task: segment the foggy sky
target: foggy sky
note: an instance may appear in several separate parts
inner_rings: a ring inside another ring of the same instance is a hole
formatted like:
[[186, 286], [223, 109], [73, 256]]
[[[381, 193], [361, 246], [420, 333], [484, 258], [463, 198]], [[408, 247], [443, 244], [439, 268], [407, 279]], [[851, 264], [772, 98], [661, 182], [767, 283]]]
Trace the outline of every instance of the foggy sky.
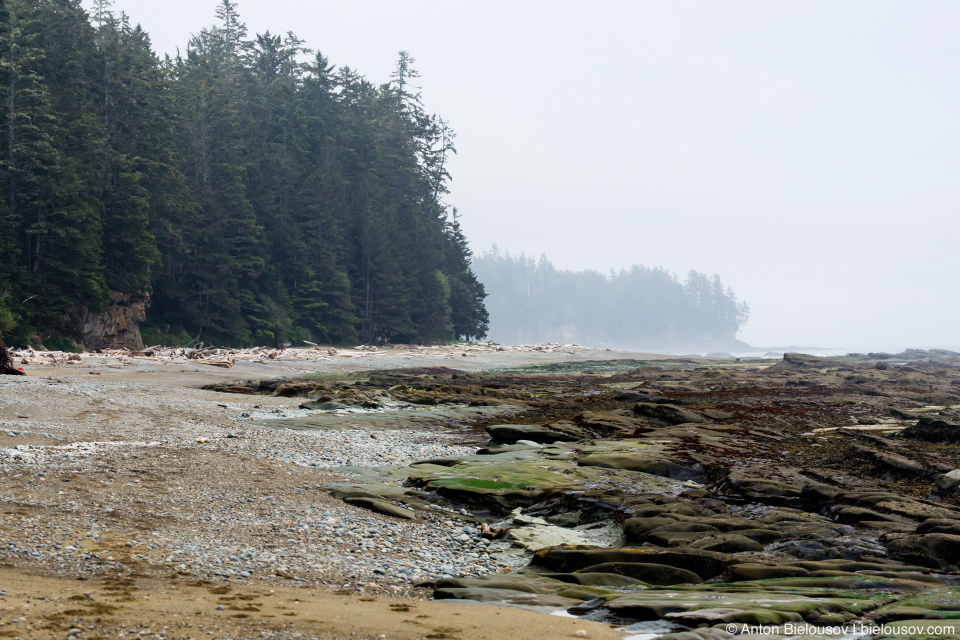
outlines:
[[[682, 275], [691, 269], [718, 275], [752, 308], [751, 319], [738, 337], [754, 345], [802, 345], [870, 349], [959, 345], [960, 127], [960, 2], [680, 2], [567, 2], [559, 0], [393, 1], [239, 0], [239, 10], [251, 33], [295, 33], [337, 65], [348, 65], [376, 83], [386, 82], [401, 48], [415, 58], [426, 108], [449, 120], [458, 134], [449, 204], [457, 206], [475, 252], [496, 244], [512, 253], [545, 254], [560, 268], [609, 270], [637, 263], [664, 267]], [[145, 26], [159, 52], [184, 51], [190, 34], [214, 23], [215, 0], [115, 0], [115, 8]]]

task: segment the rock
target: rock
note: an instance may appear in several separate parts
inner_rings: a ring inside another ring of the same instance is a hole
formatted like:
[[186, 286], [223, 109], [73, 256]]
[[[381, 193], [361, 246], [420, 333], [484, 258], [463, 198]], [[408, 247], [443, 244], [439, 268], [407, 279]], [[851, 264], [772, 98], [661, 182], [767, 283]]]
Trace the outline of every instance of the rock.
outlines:
[[763, 551], [763, 546], [757, 542], [743, 535], [733, 534], [721, 534], [721, 535], [705, 537], [691, 543], [691, 547], [695, 548], [724, 553], [734, 553]]
[[935, 477], [935, 483], [942, 494], [949, 496], [956, 496], [960, 491], [960, 469], [956, 469], [947, 473], [939, 475]]
[[644, 417], [653, 421], [669, 426], [687, 423], [705, 423], [709, 421], [698, 413], [669, 404], [639, 403], [632, 408], [635, 415]]
[[932, 418], [933, 417], [924, 416], [919, 419], [916, 425], [911, 426], [904, 429], [900, 432], [901, 437], [923, 440], [927, 442], [938, 443], [948, 443], [955, 444], [960, 442], [960, 424]]
[[666, 565], [694, 572], [703, 580], [708, 580], [717, 576], [724, 572], [729, 562], [723, 554], [706, 551], [678, 549], [640, 548], [616, 548], [604, 549], [581, 546], [557, 547], [542, 550], [534, 554], [531, 563], [554, 571], [571, 572], [591, 566], [609, 563], [650, 563]]
[[[708, 609], [671, 613], [665, 614], [664, 619], [687, 626], [693, 627], [735, 622], [739, 618], [745, 613], [741, 609], [725, 608], [710, 608]], [[691, 633], [694, 638], [701, 638], [702, 636]]]
[[654, 529], [650, 533], [716, 533], [720, 531], [717, 528], [708, 524], [700, 522], [670, 522]]
[[761, 594], [753, 590], [733, 590], [722, 587], [713, 588], [692, 587], [686, 588], [648, 590], [626, 595], [607, 598], [605, 608], [616, 615], [641, 620], [665, 619], [687, 625], [738, 623], [753, 625], [776, 625], [804, 620], [819, 626], [841, 624], [860, 617], [886, 601], [865, 596], [852, 596], [835, 597], [817, 590], [806, 592], [796, 588], [783, 593], [772, 589]]
[[670, 403], [668, 399], [645, 393], [642, 393], [634, 391], [624, 391], [611, 396], [613, 400], [623, 402], [632, 402], [637, 403], [641, 402], [646, 403]]
[[773, 464], [761, 464], [742, 467], [731, 467], [726, 476], [717, 486], [719, 492], [766, 503], [787, 506], [801, 506], [801, 494], [807, 486], [815, 483], [801, 475], [797, 469], [783, 465]]
[[618, 587], [627, 586], [643, 586], [648, 584], [640, 580], [615, 573], [599, 572], [594, 571], [590, 572], [584, 572], [574, 573], [552, 573], [538, 574], [544, 577], [564, 582], [586, 586]]
[[487, 427], [487, 431], [494, 441], [506, 444], [514, 444], [521, 440], [531, 441], [540, 444], [552, 444], [556, 442], [572, 442], [581, 439], [574, 435], [550, 430], [545, 428], [532, 425], [504, 424]]
[[960, 521], [952, 520], [936, 519], [932, 518], [925, 521], [916, 527], [914, 533], [918, 534], [935, 533], [942, 533], [960, 535]]
[[519, 440], [514, 444], [518, 445], [536, 448], [542, 448], [543, 446], [542, 444], [529, 440]]
[[452, 467], [464, 462], [466, 458], [460, 457], [448, 457], [446, 458], [435, 458], [423, 460], [418, 460], [411, 463], [411, 466], [416, 465], [432, 465], [448, 467]]
[[831, 487], [814, 485], [805, 485], [801, 490], [801, 503], [804, 508], [816, 512], [821, 511], [823, 507], [831, 503], [840, 492], [839, 490]]
[[665, 517], [649, 517], [631, 518], [623, 522], [623, 528], [625, 537], [628, 542], [641, 542], [645, 540], [648, 533], [660, 527], [677, 521], [673, 518], [664, 516]]
[[544, 492], [576, 486], [581, 480], [573, 476], [562, 473], [562, 469], [575, 467], [569, 463], [546, 464], [537, 454], [540, 450], [523, 449], [494, 455], [480, 456], [476, 460], [450, 467], [421, 464], [411, 467], [410, 479], [444, 495], [456, 496], [458, 500], [488, 499], [510, 509], [534, 504], [543, 498]]
[[577, 526], [580, 522], [582, 514], [581, 511], [575, 511], [573, 512], [565, 512], [550, 516], [546, 519], [552, 524], [564, 527], [572, 527]]
[[830, 510], [830, 517], [837, 522], [844, 524], [857, 524], [866, 521], [885, 521], [894, 522], [903, 520], [904, 519], [879, 513], [870, 509], [852, 506], [838, 505]]
[[718, 529], [706, 524], [691, 522], [674, 522], [659, 527], [651, 531], [644, 537], [644, 541], [663, 547], [672, 547], [684, 545], [714, 533], [719, 533]]
[[518, 545], [531, 551], [536, 551], [549, 547], [568, 544], [585, 544], [590, 542], [577, 531], [551, 525], [535, 525], [511, 529], [506, 535]]
[[84, 310], [83, 319], [84, 346], [87, 350], [108, 349], [129, 349], [133, 351], [142, 351], [144, 347], [138, 324], [146, 320], [145, 310], [150, 297], [145, 294], [136, 299], [126, 294], [111, 292], [112, 304], [101, 313]]
[[582, 466], [592, 466], [641, 472], [677, 480], [705, 480], [705, 475], [701, 468], [693, 467], [680, 464], [664, 459], [657, 448], [646, 452], [640, 451], [634, 454], [611, 453], [607, 454], [601, 453], [583, 455], [578, 460], [578, 464]]
[[680, 520], [692, 518], [696, 518], [704, 514], [705, 509], [700, 505], [696, 503], [687, 501], [678, 501], [664, 504], [644, 506], [636, 509], [635, 512], [636, 516], [641, 518], [660, 517], [665, 517]]
[[329, 401], [322, 402], [310, 400], [300, 404], [300, 408], [321, 411], [333, 411], [347, 409], [350, 407], [344, 403]]
[[795, 353], [784, 353], [782, 361], [764, 370], [764, 373], [790, 373], [803, 370], [814, 370], [837, 367], [840, 364], [836, 361], [825, 358], [810, 355]]
[[831, 570], [849, 572], [874, 571], [924, 571], [924, 567], [913, 565], [906, 565], [890, 560], [882, 559], [872, 562], [832, 559], [823, 561], [806, 561], [796, 562], [794, 566], [802, 568], [812, 572], [816, 571]]
[[512, 527], [492, 528], [487, 523], [481, 523], [481, 538], [489, 540], [499, 539], [505, 536], [508, 532], [512, 530]]
[[639, 427], [645, 426], [643, 422], [637, 420], [632, 412], [623, 410], [598, 412], [588, 411], [581, 413], [574, 418], [574, 424], [595, 434], [607, 436], [617, 434], [631, 434]]
[[893, 470], [911, 475], [924, 476], [927, 470], [925, 466], [907, 458], [896, 454], [881, 451], [872, 448], [854, 445], [854, 449], [863, 456], [868, 459], [872, 459], [883, 466]]
[[[957, 613], [960, 609], [960, 600], [956, 587], [924, 590], [880, 608], [872, 617], [878, 624], [885, 624], [897, 621], [943, 620], [948, 619], [955, 625], [955, 629], [960, 630], [960, 621], [956, 621]], [[948, 633], [941, 637], [956, 637]]]
[[903, 562], [916, 564], [933, 568], [955, 570], [960, 562], [960, 535], [937, 533], [910, 535], [890, 541], [887, 545], [889, 556], [894, 559]]
[[913, 591], [930, 588], [930, 582], [918, 582], [909, 579], [871, 576], [858, 573], [832, 572], [823, 572], [827, 573], [840, 574], [820, 577], [816, 577], [811, 574], [804, 577], [775, 579], [768, 581], [758, 581], [748, 587], [767, 589], [773, 588], [780, 589], [800, 589], [807, 590], [812, 596], [816, 592], [832, 591], [837, 592], [847, 591], [862, 592], [893, 591]]
[[349, 504], [371, 510], [378, 513], [404, 519], [413, 520], [414, 516], [412, 511], [392, 504], [386, 501], [373, 498], [361, 497], [346, 497], [342, 500]]
[[915, 521], [922, 521], [930, 518], [947, 519], [960, 519], [960, 511], [955, 507], [944, 504], [919, 499], [906, 495], [877, 491], [869, 492], [856, 492], [838, 493], [834, 502], [869, 508], [882, 513], [895, 515]]
[[784, 533], [770, 528], [755, 528], [753, 529], [739, 529], [735, 531], [736, 534], [745, 537], [758, 543], [764, 545], [780, 540], [784, 537]]
[[589, 574], [594, 573], [612, 573], [636, 579], [649, 584], [657, 585], [698, 584], [704, 582], [697, 574], [691, 571], [661, 564], [653, 563], [641, 563], [604, 563], [577, 570], [574, 574], [583, 573]]
[[772, 565], [745, 563], [732, 565], [729, 569], [728, 580], [732, 582], [742, 581], [763, 580], [775, 578], [780, 578], [801, 577], [809, 574], [809, 570], [796, 566]]
[[701, 414], [713, 420], [721, 421], [733, 419], [734, 414], [729, 412], [713, 409], [704, 409], [699, 411]]

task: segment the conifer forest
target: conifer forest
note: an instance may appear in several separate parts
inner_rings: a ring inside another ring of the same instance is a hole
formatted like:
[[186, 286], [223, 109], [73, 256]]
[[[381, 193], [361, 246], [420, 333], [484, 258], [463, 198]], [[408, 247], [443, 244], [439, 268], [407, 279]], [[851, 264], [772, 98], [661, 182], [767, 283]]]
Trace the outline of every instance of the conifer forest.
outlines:
[[737, 340], [736, 333], [749, 317], [749, 306], [743, 302], [715, 275], [711, 277], [691, 270], [683, 281], [665, 269], [637, 265], [607, 274], [594, 270], [574, 271], [558, 269], [544, 255], [538, 259], [524, 255], [514, 256], [494, 246], [473, 259], [474, 270], [489, 292], [486, 304], [491, 316], [490, 337], [505, 344], [523, 344], [548, 341], [564, 343], [575, 342], [596, 347], [674, 352], [704, 350], [735, 350], [745, 345]]
[[455, 208], [446, 202], [455, 135], [447, 121], [427, 111], [418, 89], [413, 57], [401, 50], [389, 81], [378, 86], [347, 66], [336, 66], [293, 34], [249, 36], [235, 2], [220, 0], [214, 26], [200, 31], [176, 57], [156, 55], [146, 32], [103, 0], [86, 9], [80, 0], [5, 0], [0, 9], [0, 164], [0, 336], [10, 344], [72, 349], [81, 347], [90, 325], [117, 325], [116, 308], [138, 327], [146, 344], [247, 346], [254, 345], [442, 342], [486, 337], [494, 315], [492, 338], [507, 342], [571, 341], [624, 347], [733, 344], [748, 311], [720, 281], [692, 272], [685, 283], [663, 270], [638, 267], [611, 275], [559, 271], [548, 262], [488, 253], [474, 261]]
[[426, 111], [415, 85], [417, 75], [411, 56], [401, 51], [390, 82], [377, 86], [346, 66], [336, 67], [293, 35], [249, 35], [233, 2], [223, 0], [216, 9], [216, 25], [192, 37], [184, 53], [161, 59], [152, 51], [149, 35], [102, 0], [87, 12], [79, 0], [5, 0], [0, 11], [0, 74], [2, 86], [0, 153], [0, 333], [10, 345], [43, 341], [49, 348], [80, 343], [85, 318], [117, 303], [145, 307], [144, 340], [245, 346], [310, 340], [327, 343], [442, 341], [484, 336], [487, 325], [483, 288], [470, 270], [470, 253], [455, 210], [444, 203], [455, 136], [445, 120]]

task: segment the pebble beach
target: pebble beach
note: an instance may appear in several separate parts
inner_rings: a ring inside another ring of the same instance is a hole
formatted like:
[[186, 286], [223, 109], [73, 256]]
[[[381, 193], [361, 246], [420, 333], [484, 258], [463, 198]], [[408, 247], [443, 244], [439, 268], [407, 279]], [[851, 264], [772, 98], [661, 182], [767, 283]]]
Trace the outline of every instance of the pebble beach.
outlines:
[[[304, 415], [297, 398], [232, 395], [202, 389], [208, 383], [361, 368], [391, 360], [381, 352], [364, 363], [361, 355], [334, 364], [297, 357], [268, 363], [241, 362], [227, 369], [185, 363], [87, 355], [68, 364], [26, 364], [26, 376], [0, 376], [0, 566], [26, 573], [91, 581], [103, 576], [172, 576], [211, 583], [306, 587], [423, 600], [430, 592], [415, 585], [425, 580], [508, 572], [519, 562], [507, 542], [481, 539], [479, 526], [439, 507], [404, 519], [386, 517], [335, 498], [324, 489], [332, 484], [356, 482], [360, 476], [423, 459], [470, 455], [479, 446], [477, 433], [422, 421], [413, 429], [377, 429], [355, 425], [350, 412], [343, 412], [344, 429], [295, 430], [271, 426], [271, 421]], [[446, 355], [476, 368], [532, 358], [492, 351], [489, 360]], [[571, 354], [534, 352], [533, 358], [571, 358]], [[12, 623], [8, 613], [0, 619], [0, 630]], [[108, 637], [120, 629], [108, 628], [98, 631]], [[420, 364], [404, 355], [402, 365]]]

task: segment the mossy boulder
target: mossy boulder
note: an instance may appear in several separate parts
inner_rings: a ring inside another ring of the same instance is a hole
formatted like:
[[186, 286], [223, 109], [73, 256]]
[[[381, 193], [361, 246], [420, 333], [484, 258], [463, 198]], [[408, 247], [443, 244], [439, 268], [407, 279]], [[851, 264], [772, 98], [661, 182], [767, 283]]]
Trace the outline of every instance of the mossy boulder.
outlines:
[[708, 419], [693, 411], [670, 404], [640, 402], [633, 407], [633, 414], [661, 424], [672, 426], [687, 423], [708, 423]]
[[542, 550], [534, 554], [531, 563], [555, 571], [571, 572], [588, 567], [610, 563], [649, 563], [665, 565], [693, 572], [703, 580], [708, 580], [722, 574], [730, 563], [725, 555], [713, 552], [678, 549], [646, 548], [594, 548], [586, 546], [561, 546]]
[[620, 587], [629, 586], [633, 587], [648, 586], [648, 583], [638, 579], [624, 575], [608, 572], [580, 570], [582, 572], [572, 573], [556, 573], [538, 574], [543, 577], [574, 584], [597, 587]]
[[728, 533], [712, 536], [703, 537], [691, 543], [691, 547], [695, 548], [724, 553], [734, 553], [763, 551], [763, 546], [754, 540], [742, 535]]
[[726, 622], [772, 625], [803, 621], [818, 624], [841, 624], [855, 619], [889, 601], [882, 598], [839, 596], [815, 591], [795, 590], [788, 593], [765, 590], [750, 590], [740, 591], [717, 586], [702, 585], [701, 587], [653, 590], [618, 596], [605, 596], [605, 608], [619, 616], [641, 620], [666, 619], [690, 626], [706, 626]]
[[798, 566], [784, 565], [770, 565], [750, 563], [732, 564], [726, 579], [732, 582], [760, 580], [777, 578], [800, 577], [805, 576], [809, 574], [809, 570]]
[[948, 620], [910, 619], [904, 619], [885, 624], [882, 633], [874, 636], [874, 640], [903, 640], [907, 638], [914, 640], [942, 640], [946, 638], [960, 638], [960, 622]]
[[872, 617], [877, 623], [884, 623], [902, 620], [917, 619], [934, 620], [960, 620], [960, 588], [955, 586], [920, 591], [896, 602], [887, 605], [879, 609]]
[[603, 596], [616, 595], [620, 592], [598, 586], [577, 584], [569, 580], [560, 580], [536, 574], [518, 574], [506, 575], [498, 574], [479, 577], [463, 578], [443, 578], [434, 583], [434, 598], [439, 599], [467, 599], [481, 602], [528, 606], [539, 606], [567, 608]]
[[629, 577], [654, 585], [700, 584], [702, 580], [697, 574], [691, 571], [661, 564], [651, 563], [604, 563], [577, 570], [574, 574], [585, 573], [611, 573]]
[[487, 427], [487, 431], [495, 442], [506, 444], [514, 444], [521, 440], [525, 440], [543, 444], [552, 444], [558, 442], [573, 442], [582, 438], [574, 434], [555, 431], [542, 427], [531, 425], [509, 424], [502, 424]]
[[888, 542], [887, 546], [890, 557], [897, 560], [938, 569], [955, 569], [960, 563], [960, 535], [937, 533], [910, 535]]
[[655, 517], [631, 518], [623, 522], [623, 529], [625, 537], [628, 542], [642, 542], [646, 539], [646, 535], [662, 526], [676, 522], [675, 518], [667, 516], [653, 516]]

